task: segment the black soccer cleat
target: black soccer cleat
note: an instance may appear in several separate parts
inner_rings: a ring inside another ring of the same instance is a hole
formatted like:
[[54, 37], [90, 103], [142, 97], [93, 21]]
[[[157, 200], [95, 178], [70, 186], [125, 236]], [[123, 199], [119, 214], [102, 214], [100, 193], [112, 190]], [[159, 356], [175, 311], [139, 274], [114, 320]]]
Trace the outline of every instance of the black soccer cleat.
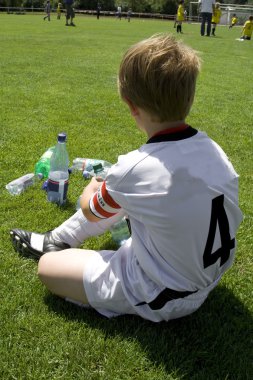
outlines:
[[52, 237], [52, 233], [49, 231], [44, 234], [40, 234], [27, 231], [19, 229], [12, 229], [10, 233], [11, 240], [14, 247], [17, 252], [24, 256], [33, 258], [34, 259], [39, 260], [44, 253], [64, 250], [70, 248], [70, 247], [67, 243], [55, 241]]

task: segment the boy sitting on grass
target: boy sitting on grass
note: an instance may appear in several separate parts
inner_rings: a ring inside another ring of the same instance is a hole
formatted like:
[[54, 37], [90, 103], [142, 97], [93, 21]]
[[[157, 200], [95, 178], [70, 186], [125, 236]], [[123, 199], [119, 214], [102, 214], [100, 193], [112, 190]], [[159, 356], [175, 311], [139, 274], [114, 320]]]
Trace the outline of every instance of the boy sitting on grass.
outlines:
[[[138, 149], [120, 157], [115, 165], [111, 167], [105, 180], [93, 178], [82, 194], [81, 209], [56, 229], [43, 235], [18, 229], [11, 230], [11, 238], [16, 249], [21, 253], [40, 258], [38, 272], [40, 279], [51, 292], [68, 300], [93, 307], [100, 313], [108, 317], [126, 314], [134, 314], [155, 322], [177, 318], [193, 313], [202, 305], [209, 293], [218, 283], [224, 273], [233, 263], [236, 245], [235, 236], [242, 217], [238, 204], [238, 176], [222, 149], [204, 133], [192, 128], [185, 121], [193, 103], [196, 81], [200, 66], [200, 61], [195, 51], [168, 35], [155, 35], [131, 47], [126, 53], [120, 65], [118, 83], [120, 95], [127, 105], [137, 125], [147, 137], [147, 142]], [[77, 248], [89, 237], [101, 234], [124, 215], [130, 219], [132, 236], [117, 250], [106, 250], [96, 251]]]

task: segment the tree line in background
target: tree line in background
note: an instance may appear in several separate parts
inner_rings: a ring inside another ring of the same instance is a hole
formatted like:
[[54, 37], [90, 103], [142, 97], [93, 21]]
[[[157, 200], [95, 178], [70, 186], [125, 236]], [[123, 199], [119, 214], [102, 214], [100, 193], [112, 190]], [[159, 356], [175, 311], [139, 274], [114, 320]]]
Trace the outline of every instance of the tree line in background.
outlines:
[[[177, 0], [102, 0], [98, 2], [100, 3], [101, 10], [105, 10], [116, 11], [117, 7], [121, 6], [123, 12], [131, 8], [133, 12], [148, 13], [160, 13], [175, 14], [177, 7]], [[76, 4], [78, 4], [80, 9], [96, 9], [98, 4], [97, 0], [76, 0]]]
[[[74, 0], [74, 6], [76, 9], [91, 10], [96, 10], [99, 3], [102, 11], [116, 11], [117, 7], [120, 6], [122, 7], [122, 11], [127, 11], [130, 7], [133, 12], [148, 13], [157, 13], [173, 15], [175, 14], [178, 6], [178, 0], [98, 0]], [[46, 1], [44, 0], [0, 0], [0, 7], [5, 7], [44, 8]], [[228, 0], [219, 2], [226, 4], [253, 4], [253, 0]], [[59, 1], [64, 4], [64, 0], [60, 1], [56, 0], [51, 0], [51, 3], [54, 8], [56, 7]], [[191, 0], [185, 0], [185, 9], [188, 10], [189, 8], [189, 4]]]

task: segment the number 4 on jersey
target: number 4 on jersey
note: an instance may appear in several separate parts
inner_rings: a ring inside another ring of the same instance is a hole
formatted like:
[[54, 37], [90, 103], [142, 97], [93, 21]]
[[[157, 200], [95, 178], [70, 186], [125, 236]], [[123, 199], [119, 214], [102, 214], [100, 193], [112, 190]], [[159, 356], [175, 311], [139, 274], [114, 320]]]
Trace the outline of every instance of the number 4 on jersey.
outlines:
[[[229, 259], [230, 254], [230, 250], [235, 247], [235, 238], [231, 239], [229, 231], [229, 224], [226, 212], [224, 206], [224, 195], [220, 195], [212, 200], [211, 218], [208, 236], [204, 253], [203, 258], [204, 269], [212, 265], [220, 258], [220, 267]], [[215, 235], [217, 230], [217, 226], [219, 226], [221, 245], [221, 247], [214, 252], [212, 252], [213, 246], [215, 239]]]

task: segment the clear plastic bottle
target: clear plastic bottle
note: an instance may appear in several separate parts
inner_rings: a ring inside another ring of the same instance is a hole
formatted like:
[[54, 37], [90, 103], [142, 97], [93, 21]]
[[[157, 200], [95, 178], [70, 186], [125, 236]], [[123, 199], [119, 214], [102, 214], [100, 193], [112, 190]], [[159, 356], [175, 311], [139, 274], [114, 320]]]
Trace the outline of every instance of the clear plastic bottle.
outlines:
[[67, 197], [69, 174], [68, 170], [69, 160], [68, 153], [66, 147], [66, 134], [60, 133], [58, 136], [58, 141], [50, 161], [50, 168], [48, 181], [47, 188], [47, 197], [48, 201], [62, 205], [66, 202]]
[[[11, 195], [18, 195], [24, 191], [24, 190], [30, 186], [31, 186], [36, 182], [36, 178], [37, 178], [34, 173], [30, 173], [12, 181], [6, 185], [6, 188]], [[39, 176], [38, 174], [38, 178], [42, 178]]]
[[70, 169], [72, 170], [70, 171], [75, 171], [77, 170], [91, 172], [93, 171], [93, 165], [95, 165], [101, 163], [104, 168], [108, 168], [107, 170], [113, 165], [109, 162], [104, 160], [88, 158], [78, 158], [80, 157], [73, 159], [73, 163]]
[[113, 239], [118, 246], [122, 246], [131, 235], [130, 230], [130, 225], [128, 220], [125, 216], [123, 219], [117, 222], [112, 226], [111, 225], [110, 231]]
[[39, 160], [35, 165], [35, 175], [41, 175], [41, 178], [48, 178], [49, 173], [50, 169], [50, 161], [53, 153], [55, 149], [55, 146], [54, 146], [52, 147], [51, 147], [41, 156]]

